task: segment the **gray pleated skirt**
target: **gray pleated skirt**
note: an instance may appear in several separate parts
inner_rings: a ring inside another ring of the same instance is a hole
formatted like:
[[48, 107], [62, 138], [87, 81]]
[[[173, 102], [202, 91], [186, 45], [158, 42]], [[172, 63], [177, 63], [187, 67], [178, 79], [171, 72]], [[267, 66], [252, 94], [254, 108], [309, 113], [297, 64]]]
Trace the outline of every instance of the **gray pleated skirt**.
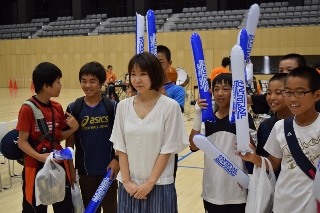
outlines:
[[175, 187], [173, 183], [168, 185], [155, 185], [151, 191], [147, 196], [147, 200], [137, 199], [133, 197], [134, 196], [130, 197], [130, 195], [125, 189], [122, 183], [119, 181], [118, 196], [118, 213], [178, 213], [177, 204], [177, 198], [176, 191]]

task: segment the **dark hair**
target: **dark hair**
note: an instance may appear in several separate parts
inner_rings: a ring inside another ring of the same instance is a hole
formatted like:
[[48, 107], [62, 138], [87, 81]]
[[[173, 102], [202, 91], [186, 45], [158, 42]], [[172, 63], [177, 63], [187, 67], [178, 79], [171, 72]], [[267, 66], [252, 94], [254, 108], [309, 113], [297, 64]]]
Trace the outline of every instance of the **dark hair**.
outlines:
[[134, 67], [134, 66], [138, 66], [143, 72], [147, 72], [151, 82], [151, 85], [150, 90], [155, 90], [157, 91], [163, 86], [165, 78], [165, 74], [158, 58], [152, 54], [148, 52], [144, 52], [133, 56], [128, 65], [129, 80], [129, 84], [134, 91], [136, 91], [132, 84], [131, 83], [131, 73]]
[[221, 63], [223, 64], [220, 64], [224, 67], [225, 67], [229, 65], [230, 65], [230, 58], [228, 57], [224, 57], [226, 58], [223, 58]]
[[112, 65], [108, 65], [107, 68], [107, 69], [112, 68]]
[[269, 83], [272, 81], [277, 81], [275, 80], [280, 81], [284, 83], [287, 75], [289, 73], [278, 73], [274, 75], [270, 78]]
[[312, 68], [316, 69], [320, 69], [320, 60], [319, 62], [315, 62], [312, 67]]
[[32, 78], [35, 90], [35, 93], [37, 93], [41, 91], [44, 85], [50, 86], [51, 87], [54, 82], [57, 78], [62, 78], [62, 73], [60, 69], [55, 65], [51, 63], [47, 62], [43, 62], [43, 63], [38, 64], [35, 68], [32, 74]]
[[295, 60], [297, 63], [299, 67], [306, 67], [307, 65], [306, 60], [302, 55], [294, 53], [290, 53], [292, 54], [288, 54], [282, 57], [281, 60], [281, 61], [286, 60]]
[[221, 83], [228, 84], [226, 85], [232, 86], [232, 74], [228, 73], [222, 73], [218, 75], [217, 75], [214, 79], [212, 83], [212, 87], [213, 89], [215, 85], [218, 84], [223, 84]]
[[106, 71], [104, 67], [99, 62], [95, 62], [89, 62], [82, 66], [79, 72], [79, 80], [81, 83], [81, 79], [83, 75], [90, 75], [94, 76], [98, 78], [100, 84], [103, 84], [106, 80]]
[[157, 45], [157, 53], [163, 53], [166, 57], [167, 61], [170, 62], [171, 60], [171, 52], [168, 47], [167, 47], [163, 45], [159, 45], [158, 47]]
[[298, 67], [294, 69], [287, 75], [286, 80], [286, 82], [289, 77], [297, 77], [305, 79], [308, 81], [310, 89], [312, 92], [313, 93], [320, 89], [320, 75], [317, 70], [314, 69], [309, 67]]

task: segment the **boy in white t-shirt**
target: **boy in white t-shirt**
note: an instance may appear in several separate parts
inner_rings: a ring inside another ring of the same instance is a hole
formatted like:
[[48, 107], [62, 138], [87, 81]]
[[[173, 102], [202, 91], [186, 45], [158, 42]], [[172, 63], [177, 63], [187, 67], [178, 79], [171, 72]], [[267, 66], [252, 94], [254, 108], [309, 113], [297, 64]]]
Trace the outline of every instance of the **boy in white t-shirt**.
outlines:
[[[287, 212], [294, 213], [318, 213], [316, 200], [312, 192], [313, 184], [313, 180], [306, 175], [296, 163], [289, 149], [284, 132], [284, 120], [280, 120], [274, 126], [264, 148], [271, 155], [267, 158], [271, 161], [274, 170], [277, 170], [281, 165], [281, 171], [276, 184], [273, 209], [273, 213], [283, 213]], [[316, 70], [306, 67], [297, 67], [288, 74], [285, 83], [285, 88], [281, 93], [284, 97], [285, 101], [291, 112], [295, 115], [293, 125], [294, 130], [301, 149], [313, 165], [316, 167], [320, 156], [320, 118], [319, 114], [315, 109], [315, 104], [320, 98], [320, 75]], [[239, 155], [244, 160], [253, 162], [257, 166], [261, 167], [262, 158], [255, 153], [253, 146], [254, 154], [248, 153], [245, 156]]]

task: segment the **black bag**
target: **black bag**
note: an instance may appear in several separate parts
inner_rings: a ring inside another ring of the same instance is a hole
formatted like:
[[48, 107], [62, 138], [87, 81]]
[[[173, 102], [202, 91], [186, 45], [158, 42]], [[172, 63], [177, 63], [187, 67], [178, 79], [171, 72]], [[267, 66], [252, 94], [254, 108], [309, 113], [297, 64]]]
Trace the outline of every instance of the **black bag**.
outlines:
[[1, 152], [4, 156], [6, 158], [12, 160], [18, 160], [23, 158], [24, 157], [24, 153], [18, 146], [18, 141], [19, 131], [15, 129], [14, 129], [10, 131], [2, 138], [1, 143]]
[[[113, 126], [116, 110], [116, 102], [113, 102], [108, 98], [104, 96], [102, 96], [103, 103], [107, 111], [109, 118], [111, 128], [112, 130]], [[84, 100], [84, 97], [81, 97], [76, 99], [74, 104], [74, 108], [72, 112], [73, 117], [77, 119], [75, 120], [78, 120], [79, 115], [81, 111]]]
[[315, 176], [316, 172], [316, 168], [314, 166], [305, 155], [300, 147], [294, 131], [293, 124], [294, 115], [292, 117], [284, 119], [284, 131], [288, 146], [293, 158], [302, 171], [310, 178], [313, 180]]

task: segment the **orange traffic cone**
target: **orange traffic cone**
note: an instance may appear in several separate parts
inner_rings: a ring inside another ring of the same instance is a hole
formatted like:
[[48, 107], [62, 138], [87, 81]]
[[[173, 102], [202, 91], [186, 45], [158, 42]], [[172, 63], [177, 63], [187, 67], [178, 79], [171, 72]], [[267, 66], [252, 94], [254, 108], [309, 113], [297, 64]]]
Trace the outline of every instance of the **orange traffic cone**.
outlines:
[[30, 89], [34, 89], [34, 85], [32, 81], [31, 83], [31, 85]]
[[12, 79], [10, 77], [9, 86], [8, 88], [13, 88], [12, 81]]
[[17, 86], [16, 79], [14, 79], [14, 84], [13, 89], [18, 89]]

